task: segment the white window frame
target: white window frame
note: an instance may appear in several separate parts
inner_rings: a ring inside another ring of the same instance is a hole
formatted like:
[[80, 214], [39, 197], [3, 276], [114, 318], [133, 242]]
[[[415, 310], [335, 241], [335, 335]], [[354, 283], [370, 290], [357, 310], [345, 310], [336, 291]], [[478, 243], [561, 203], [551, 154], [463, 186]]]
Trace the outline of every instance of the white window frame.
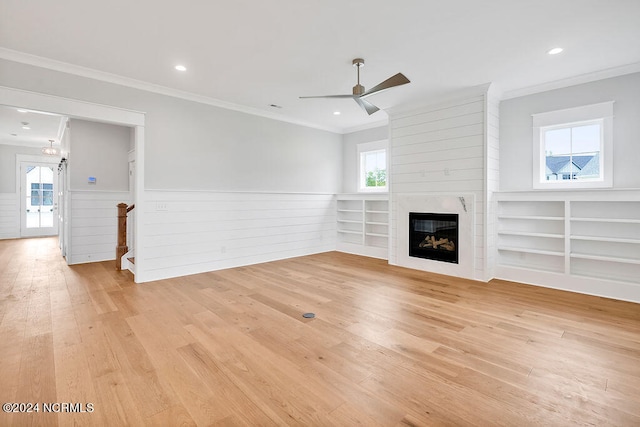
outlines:
[[[357, 145], [357, 184], [358, 192], [388, 192], [389, 186], [389, 163], [388, 140], [381, 140], [372, 142], [362, 143]], [[366, 187], [363, 180], [364, 176], [363, 159], [363, 154], [365, 154], [374, 151], [380, 151], [384, 149], [385, 155], [385, 167], [387, 172], [386, 181], [386, 185], [383, 187]]]
[[[532, 115], [533, 129], [533, 188], [546, 190], [555, 189], [564, 189], [612, 188], [613, 184], [613, 107], [614, 101], [601, 103], [541, 113]], [[579, 180], [568, 180], [546, 181], [546, 158], [544, 140], [544, 130], [573, 127], [584, 124], [597, 122], [601, 124], [600, 170], [602, 175], [599, 179]]]

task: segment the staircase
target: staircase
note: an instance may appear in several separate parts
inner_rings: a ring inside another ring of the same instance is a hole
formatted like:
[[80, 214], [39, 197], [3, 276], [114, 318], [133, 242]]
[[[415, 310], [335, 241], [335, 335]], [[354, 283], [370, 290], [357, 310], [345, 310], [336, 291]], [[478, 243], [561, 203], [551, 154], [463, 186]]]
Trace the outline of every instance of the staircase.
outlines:
[[135, 208], [135, 204], [130, 205], [130, 206], [125, 203], [121, 203], [117, 205], [118, 213], [117, 243], [116, 252], [116, 270], [120, 271], [126, 269], [130, 271], [135, 275], [135, 257], [132, 233], [127, 233], [128, 214]]

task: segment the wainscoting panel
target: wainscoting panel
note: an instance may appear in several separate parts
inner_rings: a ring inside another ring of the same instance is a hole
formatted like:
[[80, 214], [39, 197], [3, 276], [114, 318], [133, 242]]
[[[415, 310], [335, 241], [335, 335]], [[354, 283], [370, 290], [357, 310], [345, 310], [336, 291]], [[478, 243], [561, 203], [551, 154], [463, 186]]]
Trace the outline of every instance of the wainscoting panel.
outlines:
[[144, 281], [161, 279], [222, 269], [335, 250], [336, 244], [336, 207], [335, 196], [331, 194], [223, 192], [189, 191], [168, 191], [152, 190], [146, 192], [146, 204], [144, 208], [144, 244], [142, 265], [144, 269]]
[[129, 192], [70, 191], [70, 236], [67, 259], [68, 264], [75, 264], [111, 260], [115, 259], [115, 252], [117, 241], [117, 204], [122, 202], [129, 203]]
[[0, 239], [18, 238], [20, 235], [20, 228], [19, 215], [20, 209], [18, 195], [17, 193], [0, 193]]

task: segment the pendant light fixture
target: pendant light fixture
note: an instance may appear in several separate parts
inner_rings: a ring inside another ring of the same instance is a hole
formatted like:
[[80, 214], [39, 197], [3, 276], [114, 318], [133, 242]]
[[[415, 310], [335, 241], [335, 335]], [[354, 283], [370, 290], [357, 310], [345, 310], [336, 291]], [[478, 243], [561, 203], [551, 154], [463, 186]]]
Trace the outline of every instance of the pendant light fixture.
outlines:
[[42, 149], [42, 154], [50, 156], [56, 156], [60, 154], [60, 152], [58, 148], [54, 148], [52, 145], [54, 141], [55, 140], [51, 139], [48, 141], [50, 142], [50, 146], [44, 147]]

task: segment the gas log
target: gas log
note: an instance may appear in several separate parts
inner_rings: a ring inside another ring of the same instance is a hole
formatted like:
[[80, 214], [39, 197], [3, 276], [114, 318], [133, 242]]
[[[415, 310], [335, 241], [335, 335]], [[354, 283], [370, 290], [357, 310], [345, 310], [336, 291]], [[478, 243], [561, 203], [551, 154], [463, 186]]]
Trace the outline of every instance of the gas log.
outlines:
[[455, 251], [455, 243], [447, 238], [441, 238], [436, 240], [435, 235], [428, 235], [419, 245], [420, 248], [429, 248], [445, 250], [450, 251]]

